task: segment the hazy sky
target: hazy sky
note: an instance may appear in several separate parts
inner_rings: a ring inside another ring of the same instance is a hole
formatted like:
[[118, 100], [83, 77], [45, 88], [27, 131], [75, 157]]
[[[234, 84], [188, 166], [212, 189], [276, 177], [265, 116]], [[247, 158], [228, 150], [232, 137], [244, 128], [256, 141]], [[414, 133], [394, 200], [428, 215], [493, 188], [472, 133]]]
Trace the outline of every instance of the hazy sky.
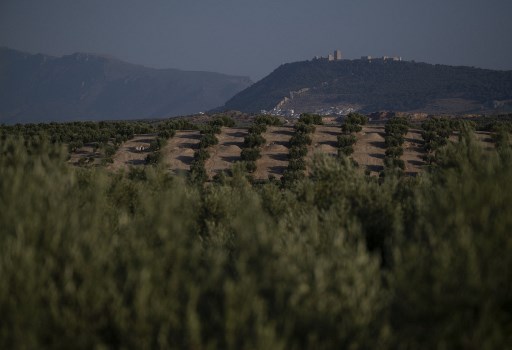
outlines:
[[60, 55], [79, 51], [110, 54], [124, 60], [153, 67], [212, 71], [249, 76], [254, 80], [262, 78], [283, 63], [309, 59], [316, 55], [325, 55], [338, 47], [348, 59], [364, 55], [399, 55], [406, 59], [429, 62], [499, 69], [512, 69], [512, 0], [230, 0], [0, 0], [0, 45], [30, 52]]

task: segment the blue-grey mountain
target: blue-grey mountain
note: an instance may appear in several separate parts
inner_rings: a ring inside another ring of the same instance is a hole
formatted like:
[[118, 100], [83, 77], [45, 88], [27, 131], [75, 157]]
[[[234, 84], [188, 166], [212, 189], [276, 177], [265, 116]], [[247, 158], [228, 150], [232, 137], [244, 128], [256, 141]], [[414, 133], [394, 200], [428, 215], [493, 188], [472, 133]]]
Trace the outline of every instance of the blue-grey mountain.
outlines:
[[0, 47], [0, 123], [94, 120], [136, 119], [169, 117], [200, 112], [223, 104], [231, 97], [251, 84], [250, 78], [207, 72], [195, 72], [172, 69], [154, 69], [128, 63], [109, 57], [91, 54], [77, 53], [61, 57], [55, 57], [39, 54], [34, 55]]

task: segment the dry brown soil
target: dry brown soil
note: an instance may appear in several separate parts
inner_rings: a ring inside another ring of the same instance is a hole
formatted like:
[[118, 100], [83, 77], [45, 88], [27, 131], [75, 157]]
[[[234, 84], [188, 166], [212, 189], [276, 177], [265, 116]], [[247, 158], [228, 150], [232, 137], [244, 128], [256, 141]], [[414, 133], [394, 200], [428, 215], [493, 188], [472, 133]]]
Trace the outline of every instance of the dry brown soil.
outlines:
[[167, 144], [162, 150], [163, 162], [172, 174], [179, 174], [188, 171], [193, 160], [193, 156], [198, 146], [201, 136], [198, 130], [184, 130], [180, 131], [177, 131], [175, 136], [170, 139]]
[[156, 138], [156, 134], [140, 134], [142, 135], [137, 135], [132, 139], [125, 142], [120, 146], [116, 153], [113, 157], [113, 163], [107, 166], [108, 169], [116, 171], [122, 169], [127, 169], [132, 166], [137, 166], [145, 164], [145, 159], [149, 151], [137, 151], [136, 148], [138, 146], [143, 146], [147, 148], [149, 147], [151, 141], [152, 141]]
[[[284, 126], [280, 127], [269, 127], [263, 135], [267, 142], [261, 148], [261, 158], [256, 161], [257, 169], [253, 175], [255, 179], [266, 179], [271, 175], [280, 178], [288, 165], [288, 154], [289, 140], [294, 133], [293, 126]], [[357, 139], [352, 156], [354, 160], [358, 162], [361, 170], [369, 170], [372, 175], [377, 175], [379, 171], [383, 170], [383, 161], [385, 156], [384, 125], [368, 125], [363, 127], [362, 131], [356, 134]], [[222, 128], [221, 134], [217, 135], [220, 143], [209, 148], [210, 157], [205, 164], [208, 176], [211, 178], [222, 171], [230, 169], [235, 162], [239, 160], [244, 137], [247, 133], [247, 129], [241, 128]], [[189, 169], [201, 136], [199, 131], [192, 130], [178, 131], [162, 150], [164, 164], [172, 174], [186, 173]], [[135, 138], [124, 143], [113, 157], [114, 163], [107, 167], [112, 170], [126, 169], [132, 166], [143, 165], [148, 151], [139, 152], [135, 150], [136, 146], [144, 145], [148, 146], [156, 135], [137, 135]], [[321, 153], [335, 156], [337, 152], [337, 136], [341, 134], [341, 129], [339, 125], [322, 125], [316, 127], [316, 131], [312, 136], [312, 144], [309, 148], [307, 161], [311, 160], [314, 154]], [[406, 173], [413, 174], [420, 172], [424, 164], [421, 131], [416, 129], [410, 129], [405, 137], [403, 158]], [[101, 153], [93, 153], [93, 148], [86, 146], [71, 155], [70, 163], [76, 164], [81, 157], [96, 157], [95, 163], [100, 161]], [[492, 133], [484, 132], [476, 132], [476, 138], [488, 149], [493, 149]], [[456, 141], [458, 136], [454, 135], [449, 140]]]
[[247, 129], [239, 128], [222, 128], [220, 134], [216, 135], [219, 142], [217, 145], [213, 146], [208, 149], [210, 157], [205, 163], [205, 167], [209, 178], [212, 178], [223, 171], [229, 170], [234, 163], [240, 160], [241, 150], [243, 146], [244, 138], [247, 133]]
[[266, 140], [266, 144], [261, 147], [261, 153], [262, 157], [256, 161], [257, 168], [253, 175], [255, 179], [261, 180], [262, 179], [268, 179], [270, 175], [280, 178], [287, 166], [288, 162], [288, 153], [289, 141], [294, 132], [293, 126], [285, 126], [277, 127], [273, 126], [267, 128], [267, 131], [262, 135]]

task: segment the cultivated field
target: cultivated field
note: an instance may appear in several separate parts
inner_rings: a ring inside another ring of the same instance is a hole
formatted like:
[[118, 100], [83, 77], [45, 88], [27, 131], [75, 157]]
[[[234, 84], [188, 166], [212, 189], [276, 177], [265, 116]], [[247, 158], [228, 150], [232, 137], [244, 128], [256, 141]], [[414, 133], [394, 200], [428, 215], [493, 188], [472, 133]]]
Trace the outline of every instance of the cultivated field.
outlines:
[[[280, 179], [288, 164], [288, 157], [289, 141], [294, 132], [293, 126], [270, 126], [263, 135], [267, 142], [261, 148], [261, 158], [256, 161], [257, 170], [252, 174], [255, 179], [262, 180], [267, 179], [272, 176]], [[351, 157], [359, 164], [361, 171], [369, 171], [371, 175], [377, 175], [383, 170], [385, 154], [384, 125], [368, 125], [356, 134], [357, 140]], [[219, 144], [207, 148], [211, 157], [205, 162], [206, 173], [210, 179], [221, 172], [229, 170], [235, 162], [240, 161], [240, 155], [247, 129], [243, 128], [222, 128], [221, 134], [216, 135]], [[173, 174], [184, 174], [189, 170], [201, 136], [198, 130], [176, 131], [176, 136], [170, 139], [162, 151], [164, 166]], [[112, 170], [127, 169], [133, 166], [142, 166], [148, 151], [136, 151], [135, 146], [147, 146], [157, 136], [148, 134], [137, 136], [121, 145], [108, 168]], [[421, 130], [411, 128], [405, 137], [405, 141], [403, 145], [404, 153], [401, 158], [405, 163], [405, 172], [410, 175], [420, 172], [425, 164]], [[312, 136], [312, 143], [308, 148], [307, 160], [311, 161], [314, 155], [319, 153], [335, 156], [337, 152], [337, 136], [341, 134], [340, 125], [318, 125]], [[81, 157], [94, 157], [98, 163], [101, 155], [92, 148], [87, 146], [72, 154], [70, 162], [76, 165]], [[475, 135], [485, 148], [493, 148], [492, 133], [486, 132], [476, 132]], [[457, 142], [457, 135], [452, 135], [449, 140]]]

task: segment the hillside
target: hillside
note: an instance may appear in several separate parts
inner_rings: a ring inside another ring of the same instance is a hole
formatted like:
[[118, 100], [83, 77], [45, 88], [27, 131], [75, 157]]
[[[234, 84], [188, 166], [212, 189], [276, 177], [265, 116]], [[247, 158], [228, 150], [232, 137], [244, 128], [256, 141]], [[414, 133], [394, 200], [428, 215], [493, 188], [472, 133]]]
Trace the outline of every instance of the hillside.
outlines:
[[40, 54], [34, 55], [0, 47], [0, 123], [63, 121], [84, 120], [103, 120], [157, 118], [196, 113], [221, 105], [228, 99], [251, 84], [249, 78], [206, 72], [195, 72], [172, 69], [154, 69], [128, 63], [112, 58], [98, 55], [79, 53], [61, 57], [53, 57]]
[[321, 109], [332, 107], [346, 108], [350, 107], [366, 112], [382, 110], [407, 111], [421, 111], [437, 113], [463, 113], [494, 110], [505, 111], [512, 107], [512, 71], [497, 71], [473, 68], [409, 62], [400, 62], [377, 60], [344, 60], [331, 62], [324, 60], [315, 60], [284, 64], [278, 68], [268, 76], [236, 95], [225, 104], [223, 109], [250, 112], [258, 112], [263, 109], [270, 110], [278, 106], [282, 109], [293, 109], [297, 112], [316, 112]]

